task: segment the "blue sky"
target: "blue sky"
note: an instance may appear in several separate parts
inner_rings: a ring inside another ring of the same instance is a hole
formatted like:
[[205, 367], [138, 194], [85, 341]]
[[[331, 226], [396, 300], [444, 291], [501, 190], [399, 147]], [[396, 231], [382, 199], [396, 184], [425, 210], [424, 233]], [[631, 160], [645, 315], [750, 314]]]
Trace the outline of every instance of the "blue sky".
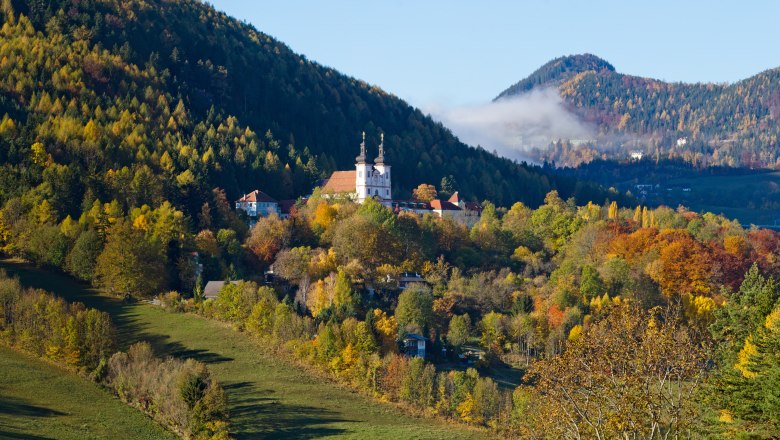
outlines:
[[780, 48], [778, 36], [780, 1], [554, 1], [527, 1], [396, 0], [386, 1], [332, 0], [328, 1], [280, 0], [271, 1], [215, 0], [211, 4], [230, 15], [253, 24], [260, 30], [280, 40], [308, 58], [378, 86], [418, 106], [472, 104], [489, 101], [505, 88], [524, 77], [549, 60], [562, 55], [590, 52], [608, 60], [621, 72], [673, 81], [700, 82], [733, 82], [770, 68], [780, 66]]

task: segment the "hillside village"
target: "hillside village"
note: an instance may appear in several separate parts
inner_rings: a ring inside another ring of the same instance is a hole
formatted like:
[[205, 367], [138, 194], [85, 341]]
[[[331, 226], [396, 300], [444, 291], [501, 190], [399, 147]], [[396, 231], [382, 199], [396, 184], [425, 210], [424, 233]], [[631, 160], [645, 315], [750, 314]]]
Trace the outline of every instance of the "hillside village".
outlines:
[[[370, 198], [378, 200], [382, 205], [392, 209], [396, 214], [402, 212], [412, 212], [420, 215], [431, 214], [441, 217], [448, 217], [461, 223], [470, 228], [479, 221], [482, 210], [480, 203], [464, 201], [456, 190], [448, 200], [433, 199], [429, 201], [392, 199], [391, 165], [386, 161], [384, 154], [384, 134], [381, 135], [377, 156], [372, 164], [367, 158], [365, 139], [365, 132], [363, 132], [360, 153], [356, 158], [355, 170], [335, 171], [319, 185], [323, 198], [345, 198], [361, 204]], [[235, 201], [235, 209], [242, 211], [249, 217], [251, 226], [259, 217], [275, 215], [287, 219], [296, 202], [295, 200], [276, 200], [259, 189], [255, 189]]]

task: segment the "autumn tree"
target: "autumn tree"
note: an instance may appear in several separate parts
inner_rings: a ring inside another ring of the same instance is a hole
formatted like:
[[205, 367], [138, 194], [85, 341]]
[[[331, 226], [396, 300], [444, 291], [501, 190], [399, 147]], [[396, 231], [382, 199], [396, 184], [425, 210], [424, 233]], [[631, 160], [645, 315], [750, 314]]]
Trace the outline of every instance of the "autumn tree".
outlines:
[[251, 230], [246, 242], [247, 249], [260, 260], [264, 264], [270, 264], [274, 259], [278, 252], [290, 242], [290, 231], [286, 222], [274, 214], [268, 216], [259, 218], [257, 222]]
[[413, 195], [414, 199], [420, 201], [425, 202], [429, 202], [437, 198], [437, 190], [433, 185], [422, 183], [416, 187], [413, 191]]
[[623, 304], [614, 307], [604, 319], [586, 327], [581, 336], [569, 343], [564, 353], [532, 365], [529, 373], [536, 378], [536, 387], [530, 390], [539, 406], [537, 410], [528, 415], [524, 430], [527, 435], [540, 435], [552, 438], [656, 438], [667, 434], [688, 437], [698, 409], [694, 397], [705, 369], [706, 352], [679, 318], [679, 312], [664, 313], [657, 309], [648, 311]]

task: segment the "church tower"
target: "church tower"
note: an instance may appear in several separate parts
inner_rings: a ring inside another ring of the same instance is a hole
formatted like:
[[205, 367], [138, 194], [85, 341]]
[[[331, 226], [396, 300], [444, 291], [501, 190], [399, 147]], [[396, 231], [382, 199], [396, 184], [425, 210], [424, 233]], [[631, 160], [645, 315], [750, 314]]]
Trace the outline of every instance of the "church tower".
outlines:
[[367, 197], [373, 197], [379, 199], [385, 206], [390, 206], [392, 199], [391, 186], [390, 165], [385, 163], [383, 142], [384, 138], [383, 133], [381, 136], [381, 142], [379, 146], [379, 153], [373, 166], [367, 161], [365, 147], [365, 132], [363, 132], [363, 139], [360, 145], [360, 155], [356, 157], [356, 187], [357, 203], [363, 203]]
[[362, 134], [362, 141], [360, 145], [360, 155], [356, 157], [356, 190], [358, 203], [362, 203], [368, 195], [369, 187], [369, 180], [373, 170], [371, 164], [369, 164], [366, 157], [365, 140], [365, 131]]
[[381, 141], [379, 147], [379, 153], [375, 161], [375, 168], [378, 179], [377, 184], [379, 195], [381, 199], [388, 202], [388, 204], [392, 201], [390, 165], [385, 163], [384, 152], [384, 135], [382, 132], [381, 137]]

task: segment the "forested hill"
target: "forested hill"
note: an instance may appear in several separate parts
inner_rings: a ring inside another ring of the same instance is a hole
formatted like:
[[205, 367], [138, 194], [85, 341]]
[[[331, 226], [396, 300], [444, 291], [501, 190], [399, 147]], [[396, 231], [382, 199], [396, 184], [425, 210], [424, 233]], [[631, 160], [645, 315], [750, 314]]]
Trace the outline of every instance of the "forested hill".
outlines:
[[605, 70], [609, 72], [615, 72], [614, 67], [606, 61], [592, 54], [581, 54], [583, 55], [565, 56], [557, 58], [547, 63], [525, 78], [503, 91], [495, 100], [523, 93], [531, 90], [536, 87], [547, 87], [558, 86], [578, 74], [589, 71], [599, 72]]
[[[597, 125], [600, 144], [633, 140], [649, 153], [681, 158], [698, 166], [718, 165], [780, 168], [780, 68], [768, 70], [744, 80], [731, 84], [695, 83], [669, 83], [658, 80], [618, 73], [610, 64], [592, 55], [577, 55], [556, 59], [500, 94], [497, 99], [516, 95], [537, 87], [557, 87], [567, 106], [583, 119]], [[678, 145], [676, 140], [686, 137], [686, 144]]]
[[546, 175], [541, 169], [517, 164], [459, 142], [450, 131], [401, 100], [375, 87], [320, 65], [292, 52], [287, 46], [199, 1], [132, 0], [128, 1], [29, 1], [7, 0], [3, 2], [2, 53], [0, 57], [0, 118], [7, 114], [0, 129], [0, 201], [37, 187], [39, 196], [51, 200], [59, 214], [77, 215], [90, 199], [117, 200], [126, 209], [143, 204], [157, 205], [166, 199], [194, 214], [216, 186], [225, 189], [229, 199], [258, 187], [278, 199], [308, 194], [314, 182], [336, 169], [352, 169], [362, 130], [367, 132], [369, 148], [376, 148], [380, 131], [385, 133], [386, 154], [394, 168], [396, 193], [403, 196], [422, 181], [438, 185], [444, 176], [453, 176], [454, 188], [466, 197], [508, 205], [517, 200], [538, 206], [550, 189], [558, 189], [562, 196], [577, 195], [578, 201], [603, 200], [610, 195], [595, 186], [581, 184], [572, 179]]

